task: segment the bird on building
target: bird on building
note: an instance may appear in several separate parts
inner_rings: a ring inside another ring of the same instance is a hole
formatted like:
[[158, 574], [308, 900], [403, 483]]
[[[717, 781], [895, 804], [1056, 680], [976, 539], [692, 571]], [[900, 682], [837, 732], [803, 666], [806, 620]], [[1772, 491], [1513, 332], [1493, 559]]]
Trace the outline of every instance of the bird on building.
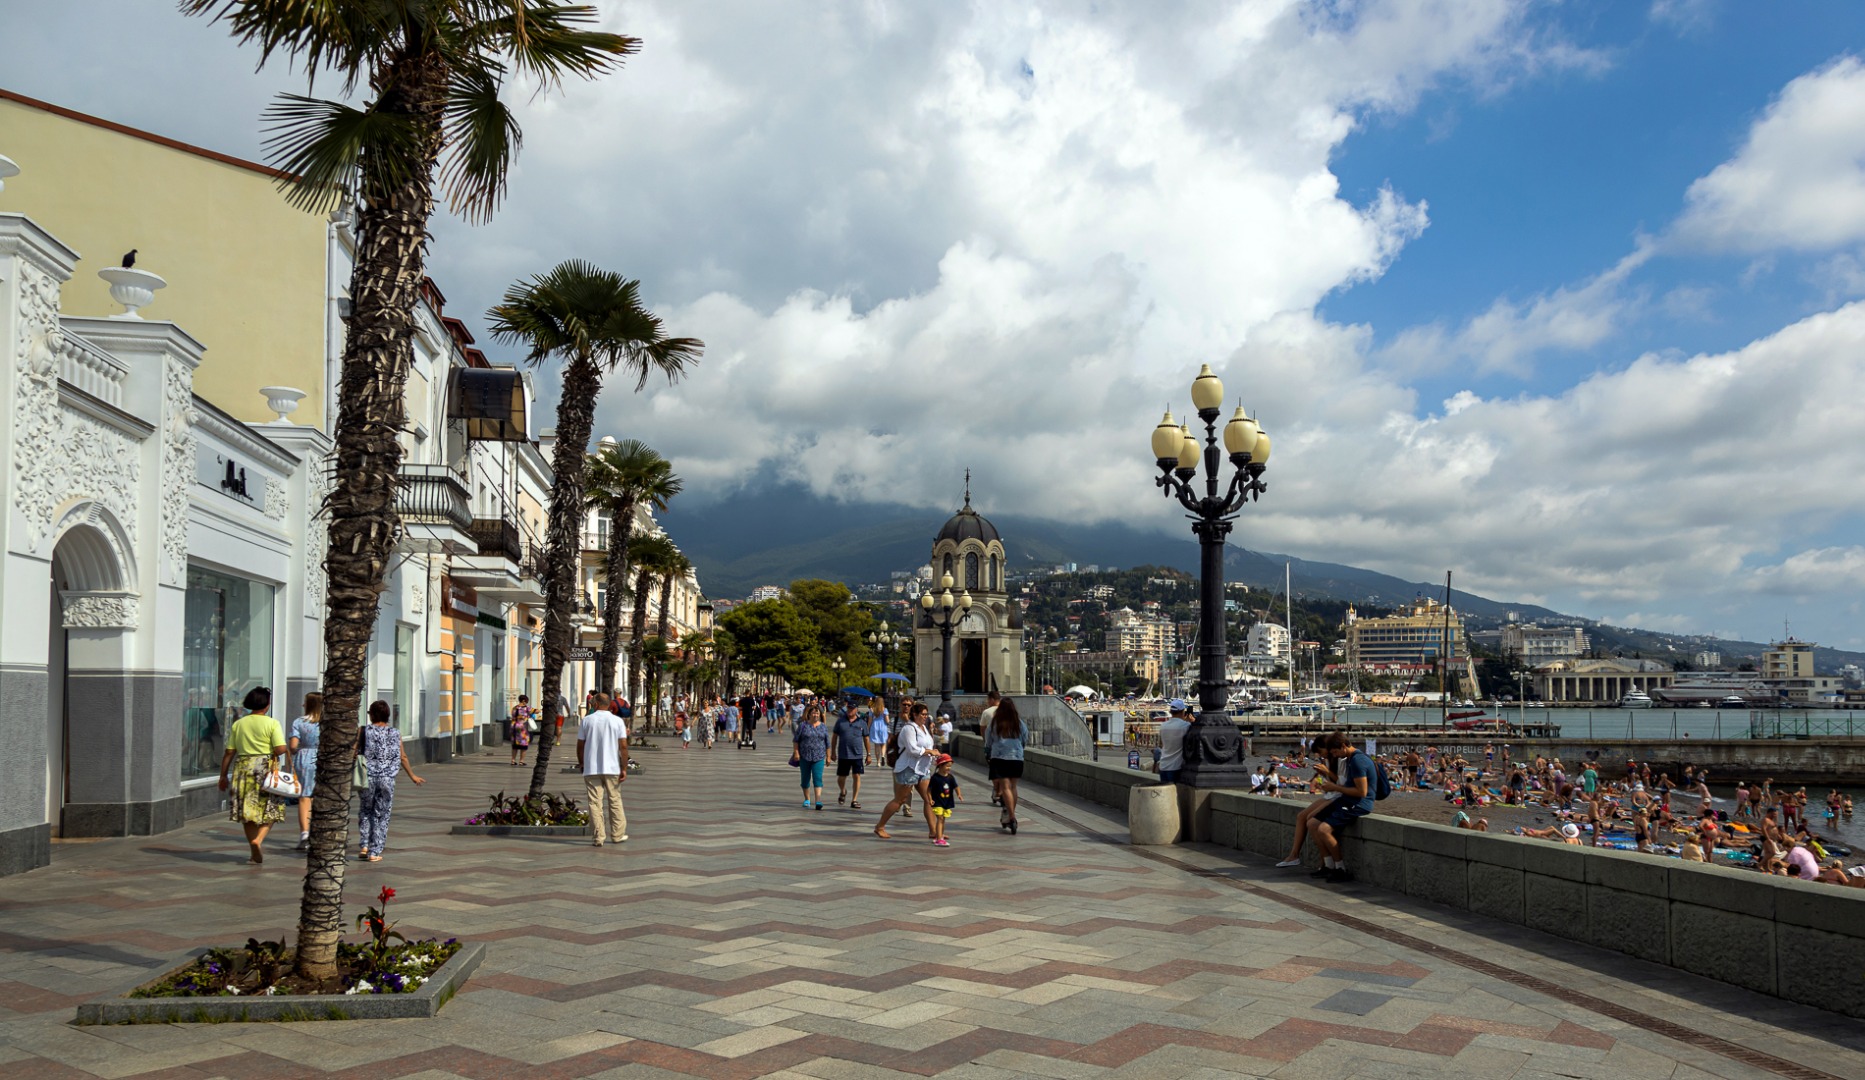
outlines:
[[135, 262], [138, 249], [132, 249], [122, 257], [121, 267], [126, 269], [133, 268]]

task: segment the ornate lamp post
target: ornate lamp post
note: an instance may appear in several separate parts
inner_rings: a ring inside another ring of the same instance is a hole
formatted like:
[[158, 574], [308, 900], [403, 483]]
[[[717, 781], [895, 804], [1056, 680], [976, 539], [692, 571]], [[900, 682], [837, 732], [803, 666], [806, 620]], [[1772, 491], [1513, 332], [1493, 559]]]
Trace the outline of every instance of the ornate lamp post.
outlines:
[[968, 590], [963, 590], [955, 597], [952, 591], [954, 580], [950, 573], [942, 575], [940, 582], [940, 591], [936, 597], [931, 591], [921, 594], [921, 605], [932, 624], [940, 633], [942, 642], [941, 657], [940, 700], [936, 715], [956, 719], [956, 709], [951, 700], [954, 680], [954, 666], [952, 644], [953, 634], [959, 621], [973, 604]]
[[848, 668], [843, 656], [837, 656], [830, 665], [834, 673], [835, 687], [833, 692], [838, 699], [841, 695], [840, 688], [843, 684], [843, 672]]
[[[1248, 786], [1242, 736], [1225, 710], [1228, 697], [1227, 648], [1224, 620], [1224, 544], [1238, 512], [1267, 489], [1261, 479], [1270, 453], [1270, 438], [1240, 407], [1222, 429], [1223, 449], [1235, 471], [1226, 484], [1223, 480], [1217, 426], [1224, 395], [1222, 383], [1206, 364], [1191, 385], [1194, 408], [1206, 429], [1203, 447], [1185, 425], [1175, 424], [1169, 410], [1151, 436], [1151, 446], [1160, 474], [1155, 484], [1187, 510], [1201, 547], [1199, 713], [1185, 739], [1180, 783], [1202, 788]], [[1196, 483], [1202, 463], [1203, 485]]]
[[876, 650], [884, 671], [888, 670], [888, 662], [893, 652], [906, 642], [907, 637], [895, 633], [890, 629], [884, 628], [879, 632], [870, 632], [866, 638], [871, 647]]

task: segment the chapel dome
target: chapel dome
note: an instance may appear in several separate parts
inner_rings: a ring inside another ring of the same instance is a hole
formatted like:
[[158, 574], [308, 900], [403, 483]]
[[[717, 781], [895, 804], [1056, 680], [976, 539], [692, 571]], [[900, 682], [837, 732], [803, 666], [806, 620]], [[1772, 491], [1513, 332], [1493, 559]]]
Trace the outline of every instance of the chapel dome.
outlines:
[[996, 528], [967, 504], [946, 522], [936, 538], [935, 543], [950, 540], [956, 542], [968, 540], [978, 540], [985, 543], [1002, 541]]

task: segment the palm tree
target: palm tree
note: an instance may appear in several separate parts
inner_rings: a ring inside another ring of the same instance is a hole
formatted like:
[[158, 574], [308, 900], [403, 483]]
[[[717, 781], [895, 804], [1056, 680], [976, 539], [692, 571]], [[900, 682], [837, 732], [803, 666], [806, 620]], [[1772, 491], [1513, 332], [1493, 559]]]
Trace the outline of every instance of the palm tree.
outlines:
[[[673, 473], [670, 462], [637, 438], [604, 445], [589, 457], [586, 478], [590, 500], [609, 512], [613, 524], [604, 566], [607, 580], [617, 586], [625, 579], [635, 509], [643, 503], [664, 513], [670, 499], [681, 492], [684, 483]], [[610, 586], [605, 596], [602, 643], [596, 670], [599, 687], [608, 691], [614, 684], [621, 645], [622, 589]]]
[[[658, 701], [658, 690], [672, 651], [664, 638], [650, 637], [641, 645], [642, 665], [645, 682], [644, 689], [649, 702]], [[659, 723], [658, 709], [650, 708], [647, 714], [649, 724]], [[637, 716], [643, 715], [642, 710], [637, 710]]]
[[[692, 564], [677, 548], [673, 548], [671, 555], [663, 566], [660, 581], [659, 610], [657, 619], [656, 636], [663, 641], [667, 641], [671, 616], [670, 604], [672, 587], [676, 581], [684, 578], [692, 570]], [[658, 694], [650, 694], [657, 709], [659, 698]]]
[[647, 601], [650, 582], [667, 574], [679, 552], [665, 534], [657, 534], [633, 542], [631, 559], [636, 571], [629, 652], [628, 700], [638, 705], [643, 678], [642, 663], [642, 650], [646, 637]]
[[542, 0], [373, 0], [367, 4], [289, 0], [179, 0], [182, 12], [226, 22], [235, 40], [259, 45], [261, 67], [277, 53], [308, 76], [335, 75], [346, 97], [361, 87], [367, 99], [359, 104], [284, 94], [266, 111], [268, 152], [291, 204], [321, 213], [342, 201], [354, 203], [356, 240], [340, 378], [334, 489], [328, 499], [327, 609], [324, 617], [326, 750], [320, 759], [293, 971], [318, 981], [335, 977], [348, 829], [348, 791], [378, 598], [401, 526], [395, 504], [414, 323], [438, 181], [453, 210], [472, 220], [487, 220], [502, 198], [521, 133], [499, 94], [508, 77], [520, 74], [549, 89], [568, 75], [592, 77], [615, 67], [640, 47], [638, 39], [587, 29], [598, 19], [594, 8]]
[[671, 384], [704, 349], [699, 339], [666, 337], [661, 320], [641, 306], [638, 282], [580, 260], [569, 260], [536, 278], [513, 285], [488, 315], [494, 338], [527, 347], [527, 361], [537, 365], [554, 356], [564, 362], [558, 411], [544, 573], [547, 601], [544, 635], [544, 670], [540, 693], [545, 710], [529, 793], [540, 798], [547, 780], [563, 669], [568, 660], [572, 618], [577, 606], [581, 536], [586, 513], [585, 460], [597, 400], [606, 374], [619, 369], [635, 376], [638, 393], [655, 371], [664, 374]]

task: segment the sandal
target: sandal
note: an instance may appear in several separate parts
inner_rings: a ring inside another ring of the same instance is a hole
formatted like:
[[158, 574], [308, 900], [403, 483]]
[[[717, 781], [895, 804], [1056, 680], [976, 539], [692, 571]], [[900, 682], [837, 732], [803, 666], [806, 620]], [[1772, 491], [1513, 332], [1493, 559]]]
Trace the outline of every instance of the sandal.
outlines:
[[383, 861], [383, 856], [378, 854], [376, 855], [372, 855], [367, 857], [366, 861], [373, 863]]
[[846, 793], [838, 793], [837, 805], [843, 805], [846, 800]]
[[851, 809], [857, 810], [861, 809], [861, 804], [857, 801], [849, 804]]
[[890, 834], [886, 832], [880, 827], [876, 826], [872, 831], [877, 837], [884, 840], [891, 838]]

